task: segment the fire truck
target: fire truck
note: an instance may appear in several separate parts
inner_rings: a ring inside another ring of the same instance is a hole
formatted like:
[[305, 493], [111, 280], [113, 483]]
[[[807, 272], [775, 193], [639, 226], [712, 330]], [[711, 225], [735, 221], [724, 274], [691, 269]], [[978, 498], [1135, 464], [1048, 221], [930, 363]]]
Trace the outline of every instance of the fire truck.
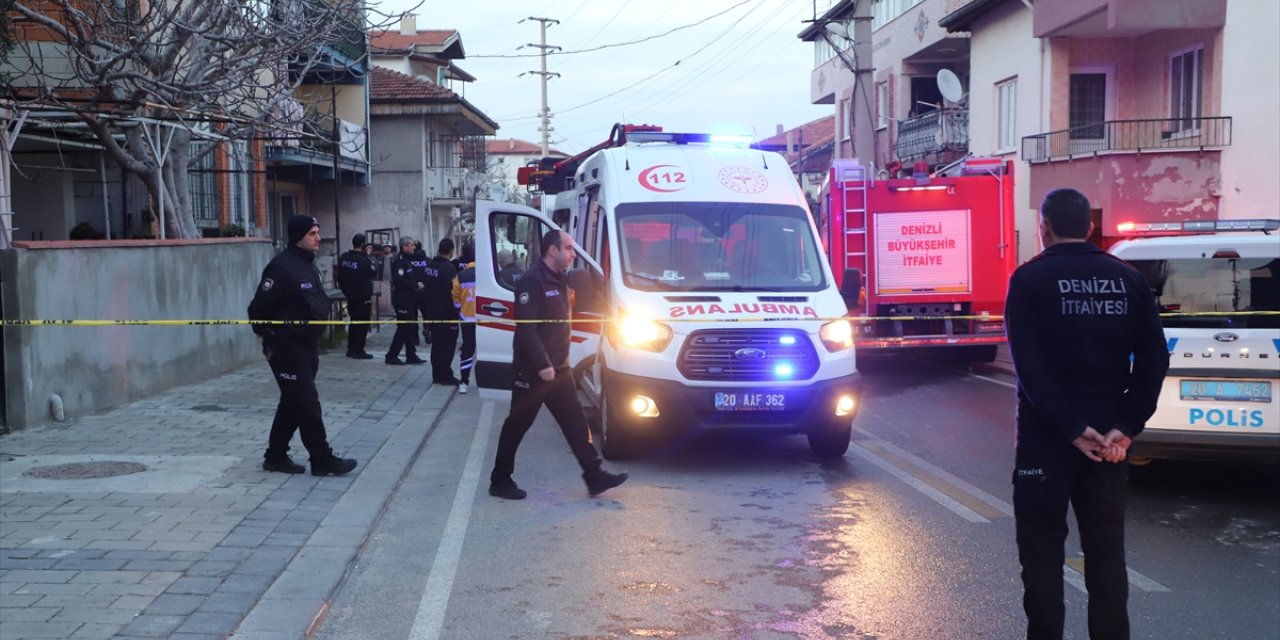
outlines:
[[851, 318], [856, 322], [856, 340], [860, 355], [906, 348], [947, 347], [971, 361], [993, 361], [998, 345], [1005, 342], [1003, 312], [1009, 277], [1016, 265], [1012, 163], [993, 158], [968, 158], [932, 176], [919, 164], [910, 178], [878, 179], [856, 160], [835, 160], [830, 170], [821, 234]]

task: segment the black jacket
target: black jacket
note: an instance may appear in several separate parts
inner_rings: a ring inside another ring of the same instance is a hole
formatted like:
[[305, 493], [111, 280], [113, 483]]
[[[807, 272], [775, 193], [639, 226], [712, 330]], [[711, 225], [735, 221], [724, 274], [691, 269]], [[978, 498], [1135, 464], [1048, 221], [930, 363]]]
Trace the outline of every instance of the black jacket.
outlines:
[[[280, 253], [265, 267], [258, 288], [248, 307], [249, 320], [327, 320], [331, 303], [324, 292], [320, 275], [314, 264], [315, 255], [293, 245]], [[318, 349], [318, 341], [324, 330], [324, 325], [255, 325], [251, 326], [256, 335], [263, 336], [265, 347], [293, 346], [313, 351]]]
[[538, 372], [548, 367], [563, 368], [568, 366], [571, 329], [569, 322], [552, 322], [522, 323], [521, 320], [569, 320], [571, 311], [568, 278], [563, 274], [554, 272], [539, 259], [518, 281], [515, 294], [515, 318], [517, 322], [513, 340], [513, 365], [516, 375], [529, 379], [536, 378]]
[[415, 265], [413, 255], [402, 251], [397, 253], [392, 260], [392, 264], [390, 273], [392, 286], [392, 301], [397, 307], [404, 306], [413, 306], [418, 284], [420, 280]]
[[354, 249], [342, 254], [339, 261], [337, 279], [339, 287], [350, 301], [357, 302], [364, 302], [371, 299], [373, 291], [373, 282], [377, 275], [377, 269], [373, 260], [362, 251]]
[[1036, 449], [1068, 445], [1090, 425], [1102, 434], [1115, 427], [1131, 437], [1141, 432], [1154, 410], [1170, 359], [1154, 297], [1145, 278], [1131, 266], [1087, 242], [1055, 244], [1017, 269], [1011, 277], [1006, 306], [1006, 326], [1017, 379], [1017, 442], [1019, 448]]
[[424, 288], [420, 293], [420, 298], [427, 304], [427, 315], [425, 319], [434, 320], [458, 320], [458, 314], [452, 298], [452, 287], [454, 279], [457, 273], [451, 261], [441, 256], [437, 256], [423, 267], [422, 276]]

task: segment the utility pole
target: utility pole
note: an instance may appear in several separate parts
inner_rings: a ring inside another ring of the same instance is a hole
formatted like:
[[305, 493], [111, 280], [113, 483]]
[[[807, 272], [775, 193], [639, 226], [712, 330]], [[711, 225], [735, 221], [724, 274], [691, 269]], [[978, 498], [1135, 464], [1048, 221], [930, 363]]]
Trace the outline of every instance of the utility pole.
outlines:
[[544, 157], [549, 154], [550, 117], [548, 105], [548, 77], [560, 77], [558, 73], [547, 71], [547, 57], [549, 50], [561, 50], [561, 47], [546, 44], [546, 32], [549, 24], [559, 24], [558, 20], [536, 17], [530, 17], [526, 19], [540, 22], [541, 39], [539, 44], [529, 44], [525, 46], [541, 49], [541, 70], [528, 72], [541, 76], [541, 152]]
[[822, 35], [837, 53], [839, 57], [854, 75], [849, 107], [849, 120], [852, 125], [853, 155], [863, 163], [874, 164], [878, 159], [878, 153], [873, 115], [873, 97], [872, 28], [873, 14], [870, 0], [855, 0], [854, 13], [850, 22], [833, 22], [826, 24]]

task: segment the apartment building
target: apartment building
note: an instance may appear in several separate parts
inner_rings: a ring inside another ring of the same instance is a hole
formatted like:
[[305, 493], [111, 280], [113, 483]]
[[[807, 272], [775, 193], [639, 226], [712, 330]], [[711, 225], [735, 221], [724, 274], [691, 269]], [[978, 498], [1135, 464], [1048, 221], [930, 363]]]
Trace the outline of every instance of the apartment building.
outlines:
[[[517, 173], [519, 168], [535, 162], [543, 158], [540, 144], [519, 139], [510, 138], [506, 139], [491, 139], [486, 142], [486, 150], [490, 183], [494, 188], [491, 199], [514, 202], [531, 206], [538, 206], [538, 197], [530, 193], [526, 186], [518, 184]], [[551, 147], [546, 157], [567, 158], [568, 154]]]

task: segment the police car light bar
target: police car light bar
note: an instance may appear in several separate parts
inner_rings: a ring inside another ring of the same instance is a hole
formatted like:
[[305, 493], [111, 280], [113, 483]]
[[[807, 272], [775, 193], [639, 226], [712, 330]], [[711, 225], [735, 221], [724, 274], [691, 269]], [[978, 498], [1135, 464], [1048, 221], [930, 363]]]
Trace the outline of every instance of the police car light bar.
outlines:
[[628, 134], [626, 141], [640, 143], [662, 142], [678, 144], [698, 143], [745, 147], [751, 144], [751, 137], [743, 135], [735, 135], [696, 133], [681, 133], [654, 131], [636, 131]]
[[1123, 235], [1132, 234], [1155, 233], [1181, 233], [1235, 231], [1261, 231], [1265, 233], [1280, 230], [1280, 220], [1272, 219], [1236, 219], [1232, 220], [1210, 220], [1175, 222], [1165, 222], [1145, 223], [1125, 222], [1117, 224], [1117, 232]]

